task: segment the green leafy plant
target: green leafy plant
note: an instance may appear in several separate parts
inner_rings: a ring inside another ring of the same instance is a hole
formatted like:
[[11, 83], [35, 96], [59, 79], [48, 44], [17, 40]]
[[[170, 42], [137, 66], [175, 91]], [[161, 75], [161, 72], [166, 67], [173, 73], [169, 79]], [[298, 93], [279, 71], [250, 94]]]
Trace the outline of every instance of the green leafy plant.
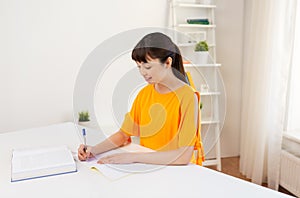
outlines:
[[198, 42], [195, 46], [195, 51], [208, 51], [209, 49], [208, 45], [206, 41], [202, 41]]
[[87, 111], [82, 111], [78, 113], [79, 117], [79, 122], [85, 122], [90, 121], [90, 119], [89, 112]]

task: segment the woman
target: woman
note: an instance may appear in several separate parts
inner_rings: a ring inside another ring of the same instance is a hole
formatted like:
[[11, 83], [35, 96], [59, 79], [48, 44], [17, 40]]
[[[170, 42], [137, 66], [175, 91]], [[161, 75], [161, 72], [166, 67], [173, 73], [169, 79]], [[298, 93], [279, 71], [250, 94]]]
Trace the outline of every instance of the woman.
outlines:
[[[148, 83], [139, 93], [136, 97], [130, 112], [125, 115], [125, 118], [120, 130], [102, 142], [94, 146], [88, 146], [80, 145], [78, 152], [78, 156], [80, 160], [85, 160], [94, 155], [99, 154], [129, 144], [131, 140], [130, 136], [140, 136], [140, 145], [154, 150], [158, 152], [142, 153], [123, 153], [111, 155], [100, 159], [97, 163], [142, 163], [172, 165], [184, 165], [192, 162], [201, 165], [204, 158], [200, 134], [200, 113], [199, 104], [200, 97], [199, 93], [193, 90], [186, 82], [185, 73], [180, 52], [177, 46], [173, 43], [169, 37], [161, 33], [151, 33], [141, 39], [132, 52], [132, 58], [136, 63], [141, 74]], [[198, 151], [196, 159], [193, 154], [194, 149]]]

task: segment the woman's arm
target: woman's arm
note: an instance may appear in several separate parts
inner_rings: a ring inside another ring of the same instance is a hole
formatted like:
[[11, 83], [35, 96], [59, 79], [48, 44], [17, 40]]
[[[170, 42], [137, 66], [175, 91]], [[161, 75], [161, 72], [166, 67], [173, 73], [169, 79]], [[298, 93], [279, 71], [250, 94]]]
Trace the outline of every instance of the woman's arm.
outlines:
[[151, 164], [172, 165], [185, 165], [189, 163], [192, 155], [193, 153], [194, 147], [192, 146], [188, 146], [186, 147], [182, 147], [178, 149], [174, 150], [158, 152], [140, 153], [121, 153], [108, 156], [103, 158], [98, 161], [98, 163], [123, 164], [121, 163], [144, 163]]
[[79, 149], [78, 150], [78, 156], [79, 160], [85, 160], [94, 155], [96, 155], [125, 145], [131, 142], [130, 136], [129, 136], [120, 130], [119, 131], [115, 133], [108, 138], [102, 142], [94, 146], [87, 146], [86, 151], [84, 151], [84, 145], [80, 145]]

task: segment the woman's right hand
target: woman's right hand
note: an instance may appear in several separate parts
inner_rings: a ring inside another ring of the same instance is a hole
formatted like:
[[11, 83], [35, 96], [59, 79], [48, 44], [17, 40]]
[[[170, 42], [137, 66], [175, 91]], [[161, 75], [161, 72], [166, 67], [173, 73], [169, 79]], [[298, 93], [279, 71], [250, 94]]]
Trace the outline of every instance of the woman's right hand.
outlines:
[[92, 147], [90, 146], [86, 146], [82, 144], [81, 144], [79, 148], [78, 149], [78, 157], [80, 161], [85, 161], [90, 158], [93, 157], [92, 151], [91, 153]]

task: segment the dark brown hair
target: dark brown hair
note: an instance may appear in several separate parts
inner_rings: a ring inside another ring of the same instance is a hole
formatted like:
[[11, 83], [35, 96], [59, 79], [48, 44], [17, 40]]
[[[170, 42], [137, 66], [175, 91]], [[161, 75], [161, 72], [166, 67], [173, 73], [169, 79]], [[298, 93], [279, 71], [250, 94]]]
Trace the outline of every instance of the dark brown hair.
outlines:
[[168, 57], [172, 57], [172, 65], [171, 65], [173, 73], [175, 76], [184, 82], [187, 82], [181, 54], [179, 49], [172, 41], [168, 36], [159, 32], [154, 32], [156, 33], [151, 33], [143, 37], [137, 44], [134, 48], [132, 52], [132, 59], [135, 61], [140, 62], [147, 63], [147, 57], [149, 57], [153, 59], [159, 59], [160, 63], [165, 63]]

